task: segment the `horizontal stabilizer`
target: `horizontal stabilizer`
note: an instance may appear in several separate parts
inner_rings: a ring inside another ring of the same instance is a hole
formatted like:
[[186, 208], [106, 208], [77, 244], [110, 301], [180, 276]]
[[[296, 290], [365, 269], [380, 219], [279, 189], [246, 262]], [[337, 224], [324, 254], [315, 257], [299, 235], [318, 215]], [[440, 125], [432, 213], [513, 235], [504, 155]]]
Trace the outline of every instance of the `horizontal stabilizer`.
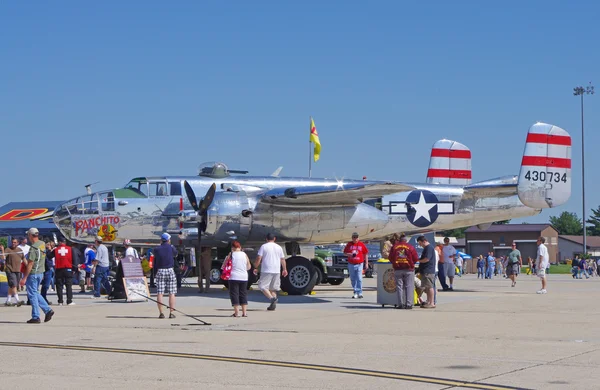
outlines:
[[338, 185], [334, 184], [330, 185], [286, 188], [278, 188], [270, 190], [263, 195], [262, 201], [266, 203], [292, 205], [308, 204], [319, 205], [333, 205], [356, 204], [368, 199], [378, 198], [393, 193], [415, 190], [413, 186], [397, 183], [383, 183], [365, 182], [363, 183], [346, 183], [342, 185]]
[[479, 197], [510, 196], [517, 194], [517, 186], [518, 176], [506, 176], [472, 184], [464, 187], [465, 193], [474, 195]]

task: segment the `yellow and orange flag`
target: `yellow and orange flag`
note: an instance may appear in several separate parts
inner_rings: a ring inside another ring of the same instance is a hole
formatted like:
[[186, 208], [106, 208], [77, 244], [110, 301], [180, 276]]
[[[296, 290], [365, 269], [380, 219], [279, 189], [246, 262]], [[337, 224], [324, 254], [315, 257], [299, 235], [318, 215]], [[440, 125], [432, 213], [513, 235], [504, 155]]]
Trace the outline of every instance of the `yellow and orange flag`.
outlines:
[[319, 160], [320, 156], [321, 146], [319, 138], [315, 124], [313, 119], [311, 116], [310, 121], [310, 142], [314, 143], [314, 148], [313, 157], [315, 162]]

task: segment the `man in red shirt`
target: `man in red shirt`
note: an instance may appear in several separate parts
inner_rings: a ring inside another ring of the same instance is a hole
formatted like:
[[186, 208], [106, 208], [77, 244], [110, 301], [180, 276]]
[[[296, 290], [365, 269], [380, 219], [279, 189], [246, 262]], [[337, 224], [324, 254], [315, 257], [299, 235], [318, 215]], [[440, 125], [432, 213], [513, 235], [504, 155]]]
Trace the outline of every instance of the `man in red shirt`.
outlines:
[[55, 276], [56, 290], [58, 298], [58, 305], [63, 306], [63, 286], [66, 285], [67, 295], [67, 306], [75, 305], [72, 301], [73, 297], [72, 288], [73, 277], [72, 270], [73, 265], [72, 262], [72, 248], [66, 245], [66, 240], [64, 237], [59, 240], [59, 245], [55, 250]]
[[414, 275], [415, 264], [418, 260], [418, 256], [415, 248], [407, 242], [406, 236], [402, 234], [397, 241], [393, 242], [390, 252], [389, 259], [395, 271], [396, 287], [398, 302], [396, 309], [412, 309], [413, 306], [414, 282], [415, 273]]
[[363, 298], [362, 292], [362, 277], [363, 265], [368, 268], [368, 249], [362, 242], [358, 240], [359, 234], [355, 232], [352, 235], [352, 241], [348, 242], [343, 252], [348, 256], [348, 270], [354, 292], [353, 298]]

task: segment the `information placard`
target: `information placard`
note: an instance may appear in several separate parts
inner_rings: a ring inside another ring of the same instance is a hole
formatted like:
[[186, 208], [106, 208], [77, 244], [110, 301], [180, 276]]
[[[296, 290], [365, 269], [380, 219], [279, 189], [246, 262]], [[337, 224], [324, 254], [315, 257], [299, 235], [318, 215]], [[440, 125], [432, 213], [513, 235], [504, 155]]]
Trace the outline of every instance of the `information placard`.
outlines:
[[123, 272], [123, 277], [128, 278], [132, 277], [132, 278], [136, 277], [140, 278], [144, 276], [143, 270], [141, 264], [141, 259], [130, 256], [121, 259], [121, 264]]
[[147, 301], [146, 297], [150, 296], [146, 278], [143, 276], [141, 277], [127, 277], [123, 278], [123, 282], [125, 290], [127, 297], [127, 301]]

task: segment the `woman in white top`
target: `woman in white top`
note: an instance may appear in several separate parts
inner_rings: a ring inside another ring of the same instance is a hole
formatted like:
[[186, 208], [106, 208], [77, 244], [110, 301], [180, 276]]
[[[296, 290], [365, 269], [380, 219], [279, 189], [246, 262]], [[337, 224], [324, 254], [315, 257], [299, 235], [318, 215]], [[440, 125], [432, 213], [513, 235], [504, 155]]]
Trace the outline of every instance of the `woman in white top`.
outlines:
[[232, 264], [231, 275], [229, 281], [229, 290], [231, 302], [234, 309], [233, 317], [239, 317], [238, 307], [241, 305], [242, 309], [242, 317], [247, 317], [247, 294], [248, 272], [251, 268], [250, 260], [246, 254], [241, 249], [241, 244], [235, 240], [232, 244], [232, 254], [231, 252]]

